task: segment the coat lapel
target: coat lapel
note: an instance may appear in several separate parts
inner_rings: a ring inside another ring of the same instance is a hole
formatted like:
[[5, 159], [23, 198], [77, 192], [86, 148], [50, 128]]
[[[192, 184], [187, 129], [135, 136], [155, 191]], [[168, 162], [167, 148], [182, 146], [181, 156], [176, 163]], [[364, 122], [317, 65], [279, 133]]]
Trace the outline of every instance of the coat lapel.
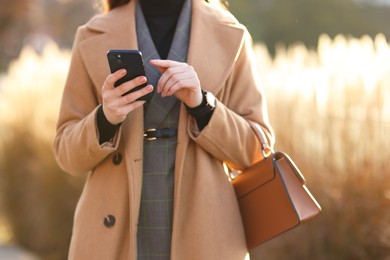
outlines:
[[243, 43], [243, 38], [242, 36], [244, 32], [243, 27], [223, 17], [217, 17], [211, 5], [205, 1], [193, 0], [193, 6], [192, 23], [188, 59], [188, 63], [193, 66], [200, 80], [202, 88], [211, 92], [216, 95], [226, 80], [237, 57], [236, 56]]
[[[217, 19], [214, 12], [209, 4], [202, 0], [192, 0], [192, 12], [191, 29], [188, 56], [188, 64], [193, 66], [199, 78], [202, 88], [211, 92], [216, 95], [223, 86], [227, 79], [237, 57], [236, 56], [243, 43], [243, 37], [244, 31], [243, 27], [234, 24], [230, 21], [225, 21], [223, 17]], [[177, 155], [175, 169], [175, 192], [177, 195], [180, 188], [181, 177], [189, 139], [187, 132], [187, 128], [189, 117], [185, 110], [184, 104], [182, 105], [180, 113], [178, 137]], [[180, 199], [176, 196], [175, 199]]]
[[[244, 29], [228, 21], [224, 22], [217, 18], [209, 5], [204, 0], [192, 0], [192, 15], [190, 41], [187, 61], [189, 65], [193, 66], [199, 78], [202, 88], [211, 92], [216, 96], [224, 85], [228, 78], [243, 42]], [[182, 189], [188, 189], [183, 179], [186, 174], [183, 170], [187, 154], [186, 153], [190, 139], [187, 131], [187, 127], [191, 119], [182, 103], [180, 114], [178, 130], [178, 141], [176, 153], [174, 193], [174, 218], [172, 238], [177, 237], [179, 221], [178, 221], [180, 209], [185, 201], [181, 202], [182, 198]], [[173, 239], [172, 244], [172, 259], [176, 259], [175, 253], [177, 245], [177, 241]]]

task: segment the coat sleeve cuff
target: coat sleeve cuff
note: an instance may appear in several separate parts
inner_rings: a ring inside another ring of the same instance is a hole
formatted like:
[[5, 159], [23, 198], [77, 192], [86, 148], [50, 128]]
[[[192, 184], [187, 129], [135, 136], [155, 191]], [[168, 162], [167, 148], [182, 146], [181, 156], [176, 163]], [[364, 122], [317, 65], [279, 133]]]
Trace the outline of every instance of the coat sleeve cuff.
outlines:
[[99, 143], [102, 145], [106, 145], [107, 143], [111, 143], [115, 136], [121, 124], [115, 125], [111, 124], [107, 119], [103, 111], [102, 105], [101, 104], [98, 108], [97, 115], [97, 130], [99, 134]]

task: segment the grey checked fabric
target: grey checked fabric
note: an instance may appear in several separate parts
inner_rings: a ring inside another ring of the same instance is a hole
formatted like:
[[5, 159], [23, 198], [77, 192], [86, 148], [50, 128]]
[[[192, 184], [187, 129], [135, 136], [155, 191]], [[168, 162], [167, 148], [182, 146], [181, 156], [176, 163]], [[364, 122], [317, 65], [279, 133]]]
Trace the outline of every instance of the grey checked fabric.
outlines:
[[[154, 259], [163, 260], [170, 259], [170, 254], [173, 212], [174, 174], [174, 167], [177, 142], [177, 137], [166, 139], [158, 139], [154, 141], [144, 141], [144, 150], [143, 179], [139, 220], [138, 225], [137, 240], [138, 260]], [[145, 111], [145, 129], [156, 128], [177, 128], [180, 108], [180, 103], [174, 96], [170, 97], [162, 98], [160, 94], [155, 92]], [[146, 75], [149, 83], [156, 87], [156, 85], [161, 75], [157, 68], [150, 65], [149, 61], [152, 59], [158, 59], [159, 56], [153, 42], [143, 15], [138, 1], [136, 11], [136, 20], [138, 43], [139, 49], [143, 53]], [[180, 15], [177, 26], [168, 57], [168, 59], [183, 62], [187, 61], [187, 56], [190, 32], [191, 0], [186, 0]]]

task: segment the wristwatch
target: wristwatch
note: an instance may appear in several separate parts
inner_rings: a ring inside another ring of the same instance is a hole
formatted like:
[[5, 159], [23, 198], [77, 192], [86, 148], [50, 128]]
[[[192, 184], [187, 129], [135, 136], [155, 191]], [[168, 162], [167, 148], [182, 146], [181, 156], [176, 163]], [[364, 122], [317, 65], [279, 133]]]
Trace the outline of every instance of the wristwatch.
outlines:
[[210, 113], [215, 109], [216, 101], [216, 99], [214, 95], [210, 92], [203, 90], [202, 91], [202, 95], [203, 97], [202, 102], [199, 106], [192, 108], [191, 108], [186, 105], [186, 108], [190, 115], [197, 117], [201, 117]]

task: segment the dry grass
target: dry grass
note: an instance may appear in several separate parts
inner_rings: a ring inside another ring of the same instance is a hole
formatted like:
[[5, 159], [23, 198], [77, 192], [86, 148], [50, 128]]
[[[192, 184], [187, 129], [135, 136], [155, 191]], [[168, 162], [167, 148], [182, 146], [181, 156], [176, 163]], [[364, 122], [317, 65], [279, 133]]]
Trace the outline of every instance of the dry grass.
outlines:
[[14, 242], [26, 248], [39, 254], [44, 259], [64, 259], [67, 253], [73, 216], [74, 207], [80, 192], [81, 183], [61, 172], [56, 163], [51, 148], [63, 85], [69, 64], [69, 51], [61, 51], [53, 44], [47, 46], [42, 56], [37, 55], [27, 46], [23, 51], [19, 59], [11, 65], [7, 75], [0, 80], [0, 177], [1, 215], [4, 220], [1, 224], [8, 223], [9, 227], [0, 227], [2, 242]]
[[[275, 129], [277, 140], [277, 148], [288, 152], [300, 167], [307, 178], [309, 187], [323, 207], [323, 213], [311, 222], [263, 245], [252, 252], [252, 259], [390, 259], [390, 180], [388, 159], [390, 155], [390, 109], [390, 47], [382, 35], [375, 38], [350, 39], [342, 36], [331, 39], [324, 35], [320, 40], [318, 51], [311, 51], [300, 45], [285, 47], [279, 45], [275, 58], [271, 58], [264, 47], [257, 45], [256, 51], [267, 97], [271, 122]], [[69, 52], [59, 50], [51, 44], [40, 57], [27, 48], [0, 81], [0, 192], [1, 196], [0, 239], [14, 241], [41, 255], [46, 259], [63, 259], [66, 254], [72, 219], [73, 209], [79, 194], [82, 181], [69, 177], [60, 171], [56, 165], [51, 151], [51, 146], [60, 98], [69, 60]]]
[[323, 212], [320, 217], [294, 231], [264, 245], [253, 252], [253, 256], [266, 256], [265, 259], [390, 259], [390, 180], [388, 158], [390, 158], [390, 140], [387, 136], [390, 130], [390, 47], [383, 36], [379, 35], [373, 40], [367, 37], [360, 39], [349, 39], [339, 35], [333, 40], [324, 35], [320, 40], [318, 52], [310, 51], [301, 45], [286, 48], [279, 46], [274, 60], [260, 58], [268, 56], [263, 47], [258, 46], [259, 65], [268, 99], [270, 118], [276, 132], [278, 149], [287, 151], [302, 169], [308, 181], [308, 185], [323, 207]]

